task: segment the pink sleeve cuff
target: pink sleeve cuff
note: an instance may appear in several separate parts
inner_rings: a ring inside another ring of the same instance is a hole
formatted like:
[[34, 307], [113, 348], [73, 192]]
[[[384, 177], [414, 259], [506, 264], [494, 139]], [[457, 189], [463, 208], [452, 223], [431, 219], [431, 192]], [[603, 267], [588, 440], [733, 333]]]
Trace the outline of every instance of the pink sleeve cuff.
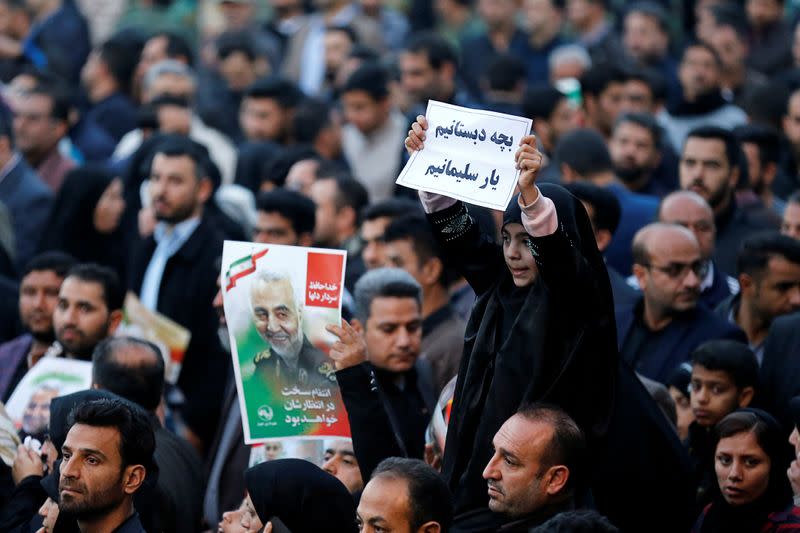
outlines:
[[429, 214], [441, 211], [455, 204], [457, 200], [452, 198], [434, 193], [422, 191], [419, 191], [419, 197], [424, 209], [425, 213]]
[[528, 234], [534, 237], [542, 237], [554, 234], [558, 227], [558, 221], [556, 209], [552, 200], [543, 196], [540, 190], [536, 200], [527, 205], [523, 205], [521, 195], [518, 199], [519, 204], [522, 211], [522, 220], [523, 226]]

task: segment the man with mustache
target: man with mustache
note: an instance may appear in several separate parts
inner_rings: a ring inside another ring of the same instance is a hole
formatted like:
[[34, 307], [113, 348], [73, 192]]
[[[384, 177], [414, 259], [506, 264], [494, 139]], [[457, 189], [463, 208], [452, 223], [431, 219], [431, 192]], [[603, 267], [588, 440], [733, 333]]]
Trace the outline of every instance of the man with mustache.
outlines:
[[679, 176], [681, 189], [694, 191], [706, 200], [714, 212], [715, 223], [717, 230], [715, 249], [713, 259], [723, 272], [736, 272], [736, 257], [742, 241], [749, 235], [762, 230], [778, 229], [777, 223], [766, 210], [754, 208], [744, 208], [738, 205], [734, 194], [742, 172], [746, 165], [742, 149], [733, 133], [723, 128], [715, 126], [700, 126], [690, 131], [684, 143], [679, 165]]
[[633, 242], [633, 272], [643, 293], [641, 298], [631, 306], [615, 310], [620, 354], [636, 371], [648, 378], [665, 383], [674, 369], [687, 360], [693, 349], [708, 340], [724, 338], [746, 342], [744, 333], [698, 303], [701, 281], [705, 276], [708, 263], [702, 260], [700, 247], [694, 234], [687, 228], [674, 224], [655, 223], [646, 226], [637, 233]]
[[311, 344], [304, 334], [302, 328], [302, 308], [295, 295], [290, 278], [286, 275], [272, 272], [258, 272], [251, 288], [251, 303], [253, 318], [257, 331], [270, 347], [255, 356], [256, 369], [266, 380], [288, 387], [312, 388], [318, 386], [329, 386], [335, 383], [334, 368], [322, 352]]
[[79, 404], [70, 412], [69, 421], [71, 425], [62, 448], [63, 459], [61, 464], [59, 481], [60, 511], [74, 516], [82, 533], [109, 531], [120, 533], [145, 533], [133, 503], [134, 496], [142, 487], [147, 476], [155, 472], [154, 463], [155, 438], [151, 424], [144, 411], [131, 404], [115, 399], [100, 399]]

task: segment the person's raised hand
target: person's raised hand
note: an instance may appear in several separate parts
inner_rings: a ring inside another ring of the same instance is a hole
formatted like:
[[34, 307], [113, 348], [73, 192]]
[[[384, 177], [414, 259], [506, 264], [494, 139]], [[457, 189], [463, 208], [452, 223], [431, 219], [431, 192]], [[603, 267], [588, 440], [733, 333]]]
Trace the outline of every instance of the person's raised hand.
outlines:
[[35, 451], [22, 444], [18, 446], [16, 455], [12, 467], [12, 478], [15, 485], [17, 485], [24, 479], [33, 475], [43, 476], [45, 466], [39, 455]]
[[788, 470], [787, 469], [787, 474], [795, 499], [800, 498], [800, 464], [798, 464], [798, 459], [792, 461]]
[[336, 370], [340, 370], [358, 365], [366, 361], [367, 357], [366, 345], [362, 335], [345, 320], [343, 318], [341, 326], [332, 325], [328, 325], [324, 328], [339, 339], [332, 345], [328, 355], [334, 362]]
[[537, 148], [535, 135], [527, 135], [520, 140], [520, 146], [515, 155], [515, 166], [520, 172], [518, 179], [518, 185], [521, 195], [523, 204], [528, 205], [535, 201], [538, 197], [538, 191], [535, 186], [537, 176], [542, 167], [543, 156]]
[[273, 529], [273, 526], [271, 521], [268, 521], [263, 530], [263, 533], [272, 533]]
[[419, 115], [416, 120], [412, 125], [405, 140], [404, 144], [410, 156], [416, 151], [422, 150], [424, 146], [424, 141], [426, 137], [425, 133], [428, 127], [428, 122], [425, 116]]

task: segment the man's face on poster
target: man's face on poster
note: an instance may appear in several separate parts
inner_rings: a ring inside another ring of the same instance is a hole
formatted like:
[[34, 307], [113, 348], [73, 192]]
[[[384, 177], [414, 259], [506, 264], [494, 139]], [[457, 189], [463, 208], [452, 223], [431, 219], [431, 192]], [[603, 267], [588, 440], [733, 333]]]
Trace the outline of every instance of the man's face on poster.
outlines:
[[39, 389], [31, 396], [23, 414], [22, 425], [22, 429], [29, 434], [36, 434], [44, 432], [47, 428], [49, 424], [50, 404], [53, 398], [59, 396], [59, 391], [48, 387], [44, 387]]
[[285, 357], [298, 357], [302, 344], [301, 316], [290, 281], [286, 279], [279, 279], [270, 281], [256, 280], [251, 291], [251, 300], [255, 325], [258, 332], [270, 345], [275, 354]]

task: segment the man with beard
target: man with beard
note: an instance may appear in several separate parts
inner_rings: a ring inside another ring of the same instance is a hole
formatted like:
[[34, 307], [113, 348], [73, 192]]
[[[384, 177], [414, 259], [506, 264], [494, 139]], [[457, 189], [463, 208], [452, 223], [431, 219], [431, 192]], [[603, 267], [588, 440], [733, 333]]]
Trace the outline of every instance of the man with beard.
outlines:
[[211, 162], [201, 146], [189, 139], [166, 138], [156, 145], [150, 168], [149, 191], [157, 224], [153, 235], [140, 242], [134, 254], [128, 285], [138, 293], [143, 304], [150, 309], [165, 315], [191, 331], [191, 339], [185, 353], [182, 369], [177, 384], [186, 399], [181, 413], [188, 429], [184, 435], [200, 450], [209, 443], [215, 430], [220, 407], [218, 400], [222, 395], [230, 363], [220, 346], [216, 333], [218, 319], [211, 304], [217, 291], [218, 269], [213, 267], [221, 252], [223, 238], [210, 220], [212, 210], [205, 205], [212, 195]]
[[707, 340], [722, 338], [745, 341], [742, 331], [716, 316], [702, 305], [697, 305], [700, 292], [700, 281], [706, 275], [707, 263], [703, 262], [697, 239], [690, 230], [675, 224], [654, 223], [646, 226], [636, 234], [633, 242], [634, 272], [643, 295], [634, 305], [615, 310], [620, 354], [636, 371], [648, 378], [665, 383], [673, 370], [688, 359], [691, 351]]
[[53, 322], [57, 342], [52, 351], [64, 357], [89, 361], [95, 347], [104, 339], [113, 334], [122, 319], [122, 310], [124, 295], [117, 276], [111, 269], [95, 264], [78, 264], [69, 271], [60, 288], [57, 305], [53, 314]]
[[55, 338], [53, 326], [53, 313], [58, 302], [59, 290], [65, 276], [75, 262], [73, 258], [60, 252], [46, 252], [32, 259], [23, 271], [20, 285], [19, 302], [19, 312], [26, 333], [0, 345], [0, 399], [6, 403], [16, 386], [25, 374], [44, 354]]
[[779, 167], [781, 140], [776, 130], [760, 124], [749, 124], [735, 128], [734, 132], [746, 157], [748, 166], [748, 180], [749, 190], [736, 193], [743, 203], [747, 200], [750, 205], [766, 208], [777, 216], [782, 216], [787, 203], [773, 192], [773, 183], [781, 171]]
[[620, 116], [616, 122], [609, 143], [609, 148], [616, 175], [630, 191], [660, 197], [666, 195], [670, 190], [666, 185], [654, 179], [654, 173], [659, 166], [662, 158], [661, 147], [661, 129], [651, 116], [641, 113], [627, 113]]
[[133, 503], [134, 496], [143, 485], [148, 474], [153, 472], [155, 441], [153, 430], [147, 415], [139, 408], [115, 399], [91, 401], [77, 405], [69, 415], [70, 428], [62, 448], [63, 460], [60, 466], [59, 492], [60, 500], [59, 505], [60, 511], [74, 516], [82, 533], [114, 532], [119, 533], [145, 533]]
[[740, 165], [744, 164], [744, 157], [738, 142], [732, 132], [718, 126], [701, 126], [689, 132], [684, 145], [679, 166], [680, 185], [682, 189], [694, 191], [705, 199], [713, 210], [717, 232], [714, 260], [724, 272], [735, 272], [737, 254], [743, 240], [752, 233], [764, 230], [778, 229], [776, 222], [767, 211], [739, 207], [734, 193], [742, 172]]
[[671, 104], [663, 111], [657, 117], [676, 150], [680, 149], [691, 130], [702, 125], [711, 125], [723, 128], [732, 128], [747, 122], [747, 116], [742, 109], [725, 101], [721, 93], [720, 83], [721, 69], [721, 61], [715, 50], [705, 43], [693, 43], [685, 48], [678, 72], [683, 98], [675, 104]]
[[288, 386], [310, 387], [330, 385], [335, 382], [334, 369], [323, 353], [311, 344], [302, 331], [302, 307], [294, 292], [289, 275], [263, 271], [256, 274], [251, 290], [251, 303], [255, 327], [263, 339], [269, 344], [269, 348], [257, 354], [255, 360], [256, 370], [267, 382]]

